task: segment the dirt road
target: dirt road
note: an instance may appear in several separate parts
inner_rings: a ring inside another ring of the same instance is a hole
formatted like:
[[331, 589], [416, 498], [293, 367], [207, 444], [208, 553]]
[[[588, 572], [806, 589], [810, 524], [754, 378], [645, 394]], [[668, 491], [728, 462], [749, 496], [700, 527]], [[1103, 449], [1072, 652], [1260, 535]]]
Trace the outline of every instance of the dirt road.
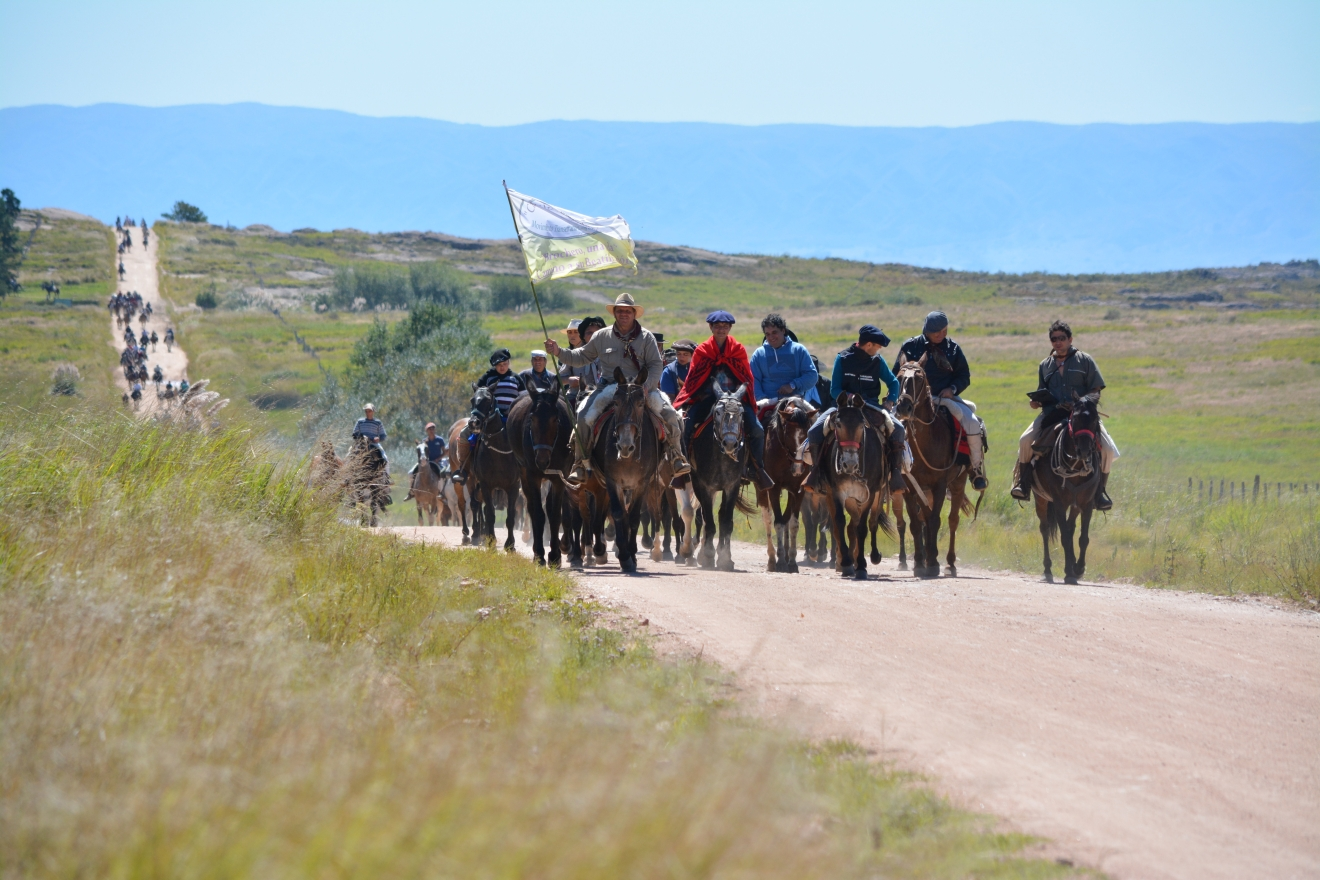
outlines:
[[[919, 583], [886, 559], [867, 582], [844, 581], [821, 569], [799, 575], [765, 574], [763, 547], [735, 543], [736, 574], [714, 573], [641, 559], [642, 575], [625, 577], [615, 568], [592, 569], [579, 577], [584, 591], [645, 619], [662, 643], [674, 640], [736, 671], [749, 702], [815, 736], [846, 735], [906, 767], [930, 774], [935, 785], [966, 806], [1004, 817], [1021, 830], [1051, 838], [1050, 852], [1123, 878], [1313, 878], [1320, 876], [1320, 617], [1267, 604], [1118, 585], [1051, 586], [1020, 576], [961, 568], [960, 578]], [[458, 544], [457, 529], [399, 528], [404, 537]]]
[[[149, 346], [148, 369], [152, 371], [157, 364], [161, 366], [166, 380], [175, 384], [187, 377], [188, 360], [184, 351], [177, 342], [169, 352], [163, 341], [166, 329], [172, 325], [164, 301], [160, 298], [157, 271], [157, 237], [151, 235], [148, 246], [143, 245], [144, 227], [127, 227], [134, 247], [120, 256], [125, 270], [124, 278], [118, 283], [118, 292], [137, 291], [154, 309], [145, 326], [136, 318], [131, 324], [135, 333], [140, 335], [144, 327], [149, 335], [153, 330], [161, 340], [153, 352]], [[148, 381], [144, 386], [141, 403], [137, 411], [142, 416], [150, 415], [166, 402], [157, 398], [154, 385]], [[118, 353], [124, 349], [123, 327], [117, 326], [112, 312], [108, 318], [111, 334], [111, 344]], [[120, 368], [114, 373], [120, 390], [126, 392], [131, 389]]]

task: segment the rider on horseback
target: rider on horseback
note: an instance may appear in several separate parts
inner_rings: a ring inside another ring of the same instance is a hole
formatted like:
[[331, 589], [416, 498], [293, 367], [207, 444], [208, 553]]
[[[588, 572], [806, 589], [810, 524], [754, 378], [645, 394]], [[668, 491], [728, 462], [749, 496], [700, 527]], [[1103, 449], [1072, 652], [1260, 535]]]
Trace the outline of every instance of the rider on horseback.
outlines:
[[[902, 470], [906, 435], [904, 426], [883, 407], [892, 407], [898, 395], [899, 385], [891, 370], [879, 353], [891, 340], [880, 328], [868, 324], [859, 328], [858, 341], [836, 355], [830, 387], [831, 400], [836, 400], [845, 392], [859, 394], [865, 402], [865, 416], [887, 442], [891, 491], [902, 491], [905, 487]], [[820, 489], [825, 472], [821, 452], [824, 441], [833, 431], [833, 416], [838, 407], [832, 406], [819, 415], [808, 432], [808, 444], [812, 467], [805, 484], [812, 489]], [[882, 407], [879, 396], [882, 381], [888, 390]]]
[[697, 344], [693, 341], [688, 339], [682, 339], [673, 344], [674, 361], [666, 364], [660, 379], [660, 390], [672, 400], [676, 399], [686, 380]]
[[[364, 416], [356, 421], [352, 435], [352, 439], [364, 439], [369, 443], [380, 447], [387, 435], [381, 421], [375, 418], [375, 409], [373, 403], [366, 403], [363, 408]], [[382, 457], [388, 462], [382, 447], [381, 452]], [[181, 387], [187, 383], [181, 382]]]
[[928, 354], [924, 371], [935, 403], [947, 409], [967, 435], [973, 486], [977, 491], [983, 491], [988, 485], [984, 472], [984, 425], [976, 414], [975, 404], [958, 396], [971, 384], [969, 365], [960, 347], [947, 337], [948, 317], [943, 312], [935, 311], [927, 314], [922, 334], [911, 338], [902, 345], [895, 367], [906, 361], [916, 361]]
[[755, 382], [755, 395], [759, 407], [773, 406], [782, 397], [799, 396], [813, 404], [821, 404], [815, 388], [818, 377], [818, 373], [805, 346], [790, 338], [787, 324], [781, 315], [772, 312], [762, 322], [761, 327], [766, 341], [753, 352], [750, 358], [750, 366]]
[[547, 391], [554, 389], [557, 385], [556, 375], [546, 370], [547, 354], [544, 350], [533, 350], [530, 355], [531, 367], [518, 374], [526, 390]]
[[[497, 409], [502, 419], [507, 417], [509, 411], [518, 397], [526, 388], [520, 375], [510, 370], [511, 352], [504, 347], [491, 354], [489, 361], [492, 367], [477, 381], [476, 386], [489, 388]], [[465, 484], [471, 465], [475, 458], [476, 449], [480, 441], [480, 434], [472, 433], [468, 435], [469, 453], [456, 474], [452, 477], [454, 483], [461, 485]]]
[[[627, 292], [619, 295], [615, 303], [607, 307], [615, 319], [612, 327], [595, 333], [579, 348], [564, 349], [553, 340], [546, 340], [546, 348], [564, 363], [574, 367], [582, 367], [596, 361], [601, 379], [595, 390], [578, 406], [578, 429], [574, 435], [577, 460], [566, 481], [577, 484], [585, 480], [590, 470], [589, 460], [593, 426], [614, 398], [616, 388], [613, 377], [617, 367], [629, 382], [634, 382], [646, 368], [647, 408], [662, 420], [665, 426], [665, 444], [676, 475], [688, 473], [690, 469], [680, 445], [682, 422], [676, 410], [658, 388], [663, 362], [655, 336], [636, 321], [644, 311]], [[588, 324], [585, 319], [579, 329]]]
[[[425, 427], [426, 439], [423, 443], [428, 464], [433, 468], [437, 476], [442, 475], [443, 469], [440, 463], [446, 452], [445, 440], [437, 435], [435, 423], [428, 422]], [[421, 464], [415, 464], [408, 472], [409, 476], [415, 475]], [[412, 498], [411, 488], [405, 501]]]
[[[1094, 393], [1098, 397], [1105, 384], [1094, 359], [1073, 347], [1070, 325], [1060, 320], [1050, 325], [1049, 334], [1052, 352], [1040, 362], [1038, 370], [1038, 392], [1048, 391], [1053, 398], [1053, 403], [1043, 403], [1033, 399], [1029, 406], [1042, 411], [1022, 435], [1019, 442], [1019, 480], [1009, 493], [1017, 500], [1028, 500], [1033, 484], [1034, 459], [1040, 454], [1034, 447], [1036, 441], [1046, 436], [1050, 428], [1067, 418], [1074, 398]], [[1104, 511], [1112, 509], [1112, 501], [1106, 491], [1107, 479], [1114, 459], [1119, 456], [1119, 451], [1102, 423], [1097, 444], [1100, 450], [1100, 481], [1095, 496], [1095, 509]]]
[[683, 387], [675, 401], [675, 407], [690, 407], [686, 415], [683, 438], [685, 448], [690, 445], [692, 434], [710, 413], [719, 396], [708, 394], [706, 387], [713, 376], [723, 392], [732, 392], [741, 385], [746, 386], [742, 405], [744, 429], [748, 438], [755, 481], [759, 488], [770, 488], [775, 484], [764, 465], [765, 433], [757, 415], [754, 392], [755, 381], [745, 347], [729, 334], [735, 319], [727, 310], [717, 310], [708, 315], [707, 320], [712, 336], [696, 348]]

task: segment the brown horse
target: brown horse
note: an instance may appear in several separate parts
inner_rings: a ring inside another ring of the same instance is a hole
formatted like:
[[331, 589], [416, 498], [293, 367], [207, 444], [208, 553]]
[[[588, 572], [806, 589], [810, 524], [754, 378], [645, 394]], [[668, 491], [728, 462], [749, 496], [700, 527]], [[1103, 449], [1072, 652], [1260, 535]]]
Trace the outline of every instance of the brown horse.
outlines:
[[615, 526], [615, 544], [621, 569], [626, 573], [635, 573], [637, 569], [637, 535], [642, 507], [656, 481], [661, 457], [660, 429], [647, 406], [647, 369], [643, 367], [636, 380], [630, 383], [619, 368], [615, 369], [616, 390], [613, 402], [597, 422], [596, 438], [591, 444], [592, 471], [604, 482], [608, 495], [610, 516]]
[[[1033, 470], [1035, 503], [1044, 550], [1044, 580], [1053, 583], [1049, 543], [1054, 535], [1060, 535], [1065, 560], [1064, 571], [1066, 584], [1075, 585], [1085, 573], [1090, 521], [1095, 508], [1095, 498], [1100, 478], [1100, 455], [1098, 445], [1100, 418], [1097, 395], [1091, 394], [1079, 398], [1075, 397], [1067, 420], [1053, 429], [1054, 437], [1050, 453], [1038, 462]], [[1082, 523], [1075, 553], [1073, 542], [1079, 515]]]
[[883, 437], [865, 413], [865, 403], [859, 394], [844, 392], [837, 399], [833, 434], [822, 447], [824, 483], [828, 488], [833, 536], [838, 552], [838, 569], [843, 576], [863, 580], [867, 578], [866, 557], [863, 551], [870, 517], [874, 511], [886, 533], [892, 533], [892, 526], [881, 508], [876, 507], [875, 502], [882, 494], [888, 472], [885, 461]]
[[438, 465], [432, 465], [427, 456], [426, 446], [419, 441], [416, 447], [417, 469], [412, 476], [409, 497], [416, 502], [418, 521], [419, 526], [428, 524], [423, 519], [424, 512], [429, 520], [429, 525], [436, 526], [439, 517], [442, 487]]
[[[465, 417], [452, 423], [446, 433], [447, 445], [449, 452], [451, 473], [458, 472], [471, 453], [471, 447], [467, 441], [469, 420]], [[458, 520], [462, 530], [462, 545], [471, 544], [467, 513], [467, 485], [455, 482], [450, 478], [449, 487], [454, 494]]]
[[[797, 544], [800, 508], [803, 500], [803, 483], [808, 471], [801, 457], [801, 450], [816, 412], [812, 405], [800, 397], [790, 397], [779, 401], [766, 421], [765, 466], [775, 484], [769, 489], [758, 490], [758, 502], [766, 532], [768, 560], [766, 571], [773, 572], [798, 573]], [[782, 504], [780, 495], [787, 492], [787, 505]]]
[[[966, 496], [966, 484], [970, 471], [970, 462], [958, 453], [955, 445], [957, 441], [953, 420], [946, 410], [935, 405], [925, 371], [925, 355], [918, 361], [908, 361], [900, 364], [898, 375], [901, 391], [895, 411], [906, 427], [908, 442], [913, 452], [913, 466], [907, 477], [908, 491], [903, 492], [907, 516], [912, 522], [914, 575], [920, 578], [936, 578], [941, 574], [938, 556], [938, 540], [941, 516], [946, 496], [950, 499], [949, 524], [950, 534], [946, 574], [956, 576], [956, 535], [961, 513], [974, 512]], [[898, 517], [900, 556], [899, 569], [906, 569], [905, 520], [900, 513]]]

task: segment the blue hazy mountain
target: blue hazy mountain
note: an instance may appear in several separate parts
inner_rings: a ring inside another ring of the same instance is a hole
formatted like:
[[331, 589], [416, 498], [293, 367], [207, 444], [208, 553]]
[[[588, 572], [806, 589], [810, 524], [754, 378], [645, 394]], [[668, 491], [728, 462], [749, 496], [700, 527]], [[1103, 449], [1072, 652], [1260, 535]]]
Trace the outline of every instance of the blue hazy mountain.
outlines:
[[1060, 125], [1010, 122], [959, 128], [869, 128], [804, 125], [743, 126], [682, 123], [550, 122], [491, 128], [416, 118], [374, 118], [333, 111], [242, 104], [147, 108], [122, 105], [40, 106], [0, 109], [0, 184], [15, 189], [27, 206], [61, 206], [109, 220], [124, 212], [155, 218], [178, 198], [201, 206], [214, 222], [296, 228], [440, 231], [465, 237], [504, 238], [513, 234], [500, 183], [589, 215], [623, 213], [637, 238], [731, 252], [784, 253], [984, 270], [1123, 271], [1248, 264], [1320, 256], [1320, 124]]

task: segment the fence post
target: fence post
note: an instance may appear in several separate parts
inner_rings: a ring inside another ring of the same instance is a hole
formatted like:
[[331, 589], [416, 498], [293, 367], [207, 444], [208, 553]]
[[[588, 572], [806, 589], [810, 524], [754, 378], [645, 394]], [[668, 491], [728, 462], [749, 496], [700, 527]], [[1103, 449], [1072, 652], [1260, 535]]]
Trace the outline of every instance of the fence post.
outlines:
[[1204, 484], [1202, 480], [1198, 480], [1197, 483], [1198, 497], [1198, 501], [1202, 501], [1204, 489]]
[[1257, 473], [1254, 478], [1252, 497], [1253, 504], [1257, 502], [1260, 486], [1260, 477]]
[[1224, 487], [1224, 481], [1221, 477], [1219, 484], [1218, 499], [1221, 500], [1223, 499]]

